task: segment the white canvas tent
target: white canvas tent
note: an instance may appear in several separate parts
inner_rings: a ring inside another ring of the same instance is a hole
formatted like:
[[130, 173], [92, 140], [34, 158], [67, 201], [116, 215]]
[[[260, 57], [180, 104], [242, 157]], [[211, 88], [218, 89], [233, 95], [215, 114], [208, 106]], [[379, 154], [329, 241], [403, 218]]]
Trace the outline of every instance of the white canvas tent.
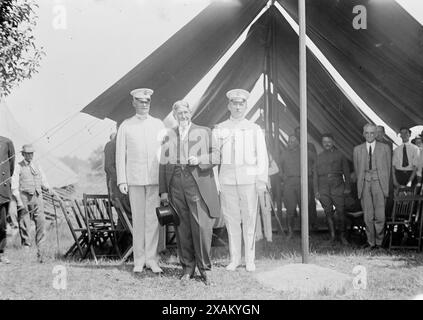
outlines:
[[21, 161], [22, 157], [20, 151], [23, 144], [32, 143], [36, 149], [36, 153], [34, 154], [34, 158], [42, 167], [45, 173], [50, 186], [55, 187], [61, 187], [75, 184], [78, 180], [77, 174], [61, 161], [49, 153], [48, 149], [42, 145], [41, 141], [36, 141], [37, 137], [31, 136], [26, 130], [21, 127], [10, 111], [5, 101], [1, 99], [0, 104], [0, 136], [5, 136], [12, 140], [15, 148], [16, 157], [16, 161]]

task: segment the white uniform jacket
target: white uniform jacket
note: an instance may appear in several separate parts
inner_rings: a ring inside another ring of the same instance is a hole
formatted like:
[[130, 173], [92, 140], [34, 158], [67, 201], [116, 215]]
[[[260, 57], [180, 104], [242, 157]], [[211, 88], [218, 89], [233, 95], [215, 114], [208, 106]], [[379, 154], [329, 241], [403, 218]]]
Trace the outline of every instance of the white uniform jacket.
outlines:
[[130, 186], [158, 185], [160, 149], [162, 139], [165, 132], [165, 128], [163, 122], [159, 119], [149, 116], [144, 119], [137, 115], [123, 121], [117, 133], [116, 152], [116, 161], [117, 183], [118, 185], [126, 183]]
[[220, 158], [219, 181], [221, 185], [237, 185], [254, 184], [260, 181], [267, 184], [268, 178], [268, 155], [264, 135], [260, 126], [246, 119], [240, 120], [233, 120], [231, 118], [217, 125], [213, 131], [220, 151]]

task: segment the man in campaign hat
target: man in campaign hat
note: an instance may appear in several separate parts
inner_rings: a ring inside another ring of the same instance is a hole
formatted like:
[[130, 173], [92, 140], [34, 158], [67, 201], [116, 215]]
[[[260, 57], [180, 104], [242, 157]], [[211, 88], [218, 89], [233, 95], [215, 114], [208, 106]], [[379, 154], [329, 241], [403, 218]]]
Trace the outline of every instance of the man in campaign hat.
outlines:
[[146, 88], [131, 90], [133, 99], [132, 104], [135, 110], [135, 115], [123, 121], [118, 130], [116, 144], [116, 163], [117, 183], [121, 192], [129, 195], [133, 225], [134, 272], [141, 273], [144, 267], [150, 268], [155, 274], [163, 272], [158, 263], [159, 224], [155, 212], [160, 203], [158, 183], [159, 167], [160, 145], [164, 131], [164, 125], [162, 121], [149, 115], [151, 97], [153, 90]]
[[180, 222], [176, 229], [179, 259], [183, 268], [183, 274], [180, 280], [185, 283], [194, 276], [196, 266], [205, 285], [210, 285], [211, 260], [210, 255], [214, 219], [220, 216], [220, 206], [216, 184], [214, 177], [213, 166], [219, 161], [219, 154], [210, 129], [206, 127], [199, 126], [191, 122], [192, 111], [188, 103], [184, 101], [177, 101], [173, 106], [173, 115], [178, 123], [177, 127], [169, 130], [164, 139], [159, 172], [159, 191], [163, 202], [171, 201], [179, 214]]
[[30, 230], [31, 218], [35, 221], [36, 229], [36, 234], [37, 256], [39, 262], [43, 262], [45, 251], [44, 245], [46, 233], [45, 226], [45, 219], [42, 190], [49, 192], [50, 187], [43, 171], [37, 163], [33, 161], [35, 149], [31, 144], [27, 144], [22, 147], [21, 153], [24, 159], [18, 163], [13, 175], [11, 189], [17, 201], [18, 211], [18, 220], [22, 245], [26, 248], [30, 248]]
[[234, 271], [241, 263], [241, 251], [242, 233], [244, 238], [246, 270], [251, 272], [255, 270], [255, 233], [257, 210], [258, 192], [265, 190], [268, 177], [268, 161], [267, 150], [264, 135], [261, 129], [257, 124], [245, 119], [247, 108], [248, 91], [241, 89], [235, 89], [227, 92], [228, 108], [231, 114], [229, 119], [217, 125], [214, 131], [220, 156], [220, 165], [219, 180], [221, 188], [221, 207], [229, 237], [230, 255], [231, 263], [225, 268], [230, 271]]
[[9, 259], [5, 256], [4, 252], [6, 245], [6, 240], [7, 236], [6, 232], [7, 224], [6, 217], [7, 219], [7, 212], [10, 202], [12, 198], [11, 188], [11, 184], [10, 179], [14, 172], [15, 164], [15, 151], [13, 143], [9, 138], [4, 137], [0, 136], [0, 263], [10, 263]]

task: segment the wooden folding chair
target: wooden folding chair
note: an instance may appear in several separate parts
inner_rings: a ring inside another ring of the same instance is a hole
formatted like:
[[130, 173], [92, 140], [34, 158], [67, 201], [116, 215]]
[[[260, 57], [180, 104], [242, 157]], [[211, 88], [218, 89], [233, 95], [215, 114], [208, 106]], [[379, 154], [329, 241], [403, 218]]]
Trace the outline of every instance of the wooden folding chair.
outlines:
[[423, 199], [423, 195], [403, 195], [399, 194], [394, 197], [394, 204], [391, 217], [386, 223], [386, 231], [385, 240], [389, 241], [388, 250], [401, 248], [402, 249], [417, 249], [419, 252], [421, 248], [422, 232], [422, 219]]
[[[113, 216], [111, 203], [108, 195], [88, 194], [83, 193], [83, 201], [88, 238], [88, 249], [84, 257], [86, 257], [89, 251], [97, 264], [97, 256], [108, 257], [116, 257], [121, 258], [121, 254], [117, 244], [117, 236], [116, 223]], [[111, 246], [107, 253], [97, 253], [95, 249], [100, 249], [105, 250], [110, 240]]]
[[[117, 214], [122, 226], [122, 230], [118, 230], [118, 232], [124, 232], [126, 231], [133, 235], [133, 227], [131, 222], [128, 217], [127, 212], [125, 211], [123, 206], [119, 199], [115, 198], [113, 202], [114, 202], [114, 207], [117, 213]], [[133, 246], [131, 245], [123, 254], [123, 256], [120, 261], [121, 264], [125, 263], [126, 261], [130, 256], [133, 252]]]
[[58, 199], [62, 213], [67, 223], [74, 241], [72, 245], [67, 251], [64, 256], [74, 256], [78, 252], [82, 260], [84, 253], [84, 249], [87, 250], [88, 238], [88, 231], [86, 227], [85, 222], [79, 212], [77, 205], [76, 200], [66, 200]]

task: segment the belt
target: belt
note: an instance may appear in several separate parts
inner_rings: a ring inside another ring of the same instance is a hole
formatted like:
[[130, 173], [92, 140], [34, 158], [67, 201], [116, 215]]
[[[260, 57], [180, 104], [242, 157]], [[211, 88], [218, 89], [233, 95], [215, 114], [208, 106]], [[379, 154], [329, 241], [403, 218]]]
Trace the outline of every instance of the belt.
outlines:
[[319, 177], [329, 177], [327, 178], [336, 177], [341, 177], [344, 175], [340, 173], [330, 173], [328, 174], [319, 175]]

